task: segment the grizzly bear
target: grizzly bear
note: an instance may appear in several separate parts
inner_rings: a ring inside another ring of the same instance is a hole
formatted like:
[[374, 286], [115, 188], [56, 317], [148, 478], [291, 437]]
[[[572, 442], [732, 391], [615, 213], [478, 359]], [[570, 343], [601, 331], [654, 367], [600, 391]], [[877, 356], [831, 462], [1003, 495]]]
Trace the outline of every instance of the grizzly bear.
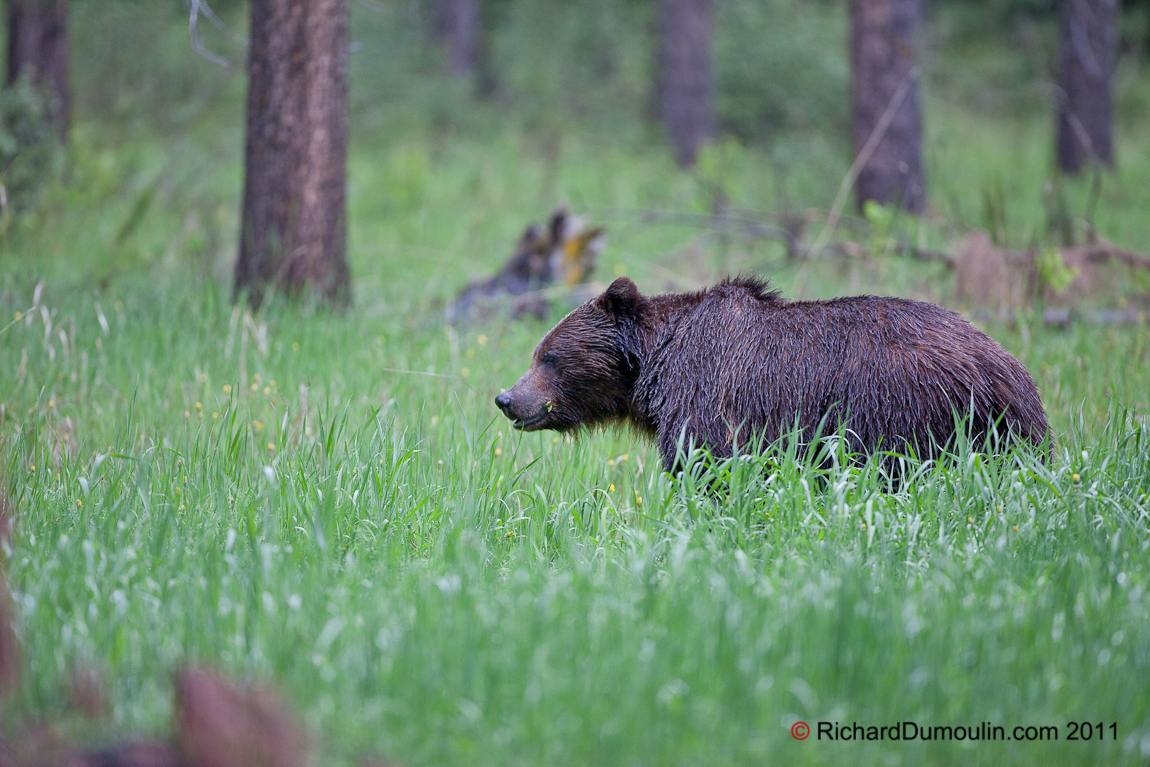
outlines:
[[1046, 444], [1049, 432], [1038, 390], [1024, 366], [996, 342], [955, 313], [929, 303], [890, 297], [859, 296], [816, 301], [787, 301], [760, 280], [740, 277], [698, 292], [643, 296], [631, 279], [618, 278], [604, 293], [568, 314], [538, 343], [530, 369], [495, 402], [517, 429], [567, 431], [608, 421], [628, 421], [657, 439], [665, 469], [673, 472], [680, 443], [706, 447], [714, 457], [727, 457], [754, 438], [771, 442], [798, 426], [806, 437], [841, 428], [855, 454], [888, 449], [927, 457], [953, 441], [958, 423], [965, 423], [973, 440], [984, 440], [992, 431], [1008, 440]]

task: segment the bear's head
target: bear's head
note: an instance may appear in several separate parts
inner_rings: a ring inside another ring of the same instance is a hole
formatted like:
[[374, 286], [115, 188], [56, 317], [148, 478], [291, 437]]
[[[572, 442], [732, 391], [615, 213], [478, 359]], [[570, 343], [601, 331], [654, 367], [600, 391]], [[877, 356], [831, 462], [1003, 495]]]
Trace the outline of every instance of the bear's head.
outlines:
[[604, 293], [574, 310], [556, 325], [535, 348], [532, 365], [513, 387], [496, 398], [495, 403], [519, 430], [530, 431], [547, 429], [566, 431], [625, 416], [629, 413], [631, 396], [638, 373], [638, 359], [632, 341], [643, 299], [635, 283], [626, 278], [618, 278]]

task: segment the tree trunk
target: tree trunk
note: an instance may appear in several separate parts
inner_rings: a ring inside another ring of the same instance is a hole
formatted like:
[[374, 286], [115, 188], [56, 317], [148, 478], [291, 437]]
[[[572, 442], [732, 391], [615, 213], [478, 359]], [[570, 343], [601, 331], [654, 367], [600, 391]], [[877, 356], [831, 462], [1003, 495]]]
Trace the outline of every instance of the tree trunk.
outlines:
[[701, 145], [714, 135], [712, 52], [712, 8], [710, 0], [660, 0], [658, 11], [659, 46], [656, 97], [658, 114], [665, 126], [678, 163], [684, 166], [693, 165]]
[[433, 35], [447, 50], [451, 74], [458, 76], [469, 76], [475, 73], [479, 58], [479, 48], [481, 28], [481, 20], [478, 0], [436, 0], [434, 7], [433, 28]]
[[49, 114], [61, 143], [66, 140], [69, 123], [69, 105], [67, 22], [67, 4], [65, 0], [8, 0], [8, 61], [7, 82], [11, 84], [27, 71], [31, 71], [34, 82], [44, 88], [50, 99]]
[[857, 180], [857, 199], [860, 212], [869, 199], [883, 204], [894, 203], [913, 213], [920, 213], [926, 204], [921, 144], [922, 123], [914, 49], [914, 34], [920, 11], [919, 0], [850, 0], [852, 87], [852, 134], [856, 161], [863, 161]]
[[1111, 84], [1118, 53], [1120, 38], [1117, 24], [1118, 0], [1061, 0], [1058, 81], [1056, 92], [1057, 120], [1057, 152], [1060, 169], [1072, 173], [1078, 172], [1086, 164], [1113, 165]]
[[270, 290], [281, 290], [295, 296], [306, 293], [340, 305], [350, 302], [349, 275], [346, 259], [347, 48], [347, 0], [252, 0], [246, 152], [246, 171], [240, 249], [236, 270], [236, 291], [248, 291], [250, 300], [258, 305]]

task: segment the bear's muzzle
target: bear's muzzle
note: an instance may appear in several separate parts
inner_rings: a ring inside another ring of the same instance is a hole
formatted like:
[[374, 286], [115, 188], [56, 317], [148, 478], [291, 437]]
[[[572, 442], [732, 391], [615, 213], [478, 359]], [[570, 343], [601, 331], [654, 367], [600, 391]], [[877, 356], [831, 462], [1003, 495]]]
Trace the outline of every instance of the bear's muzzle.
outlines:
[[514, 428], [518, 430], [531, 431], [547, 428], [546, 424], [553, 408], [551, 400], [547, 398], [546, 393], [539, 391], [532, 378], [530, 370], [510, 390], [502, 393], [495, 398], [495, 403], [508, 419], [513, 421]]

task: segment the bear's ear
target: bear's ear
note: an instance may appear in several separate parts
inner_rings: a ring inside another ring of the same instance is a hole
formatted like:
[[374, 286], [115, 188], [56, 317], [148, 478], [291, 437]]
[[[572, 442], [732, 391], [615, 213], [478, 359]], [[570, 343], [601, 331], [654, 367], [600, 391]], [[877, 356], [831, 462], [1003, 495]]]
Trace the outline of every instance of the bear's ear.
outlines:
[[635, 283], [627, 277], [618, 277], [605, 292], [596, 299], [596, 304], [607, 313], [619, 317], [633, 314], [641, 298], [639, 291]]

